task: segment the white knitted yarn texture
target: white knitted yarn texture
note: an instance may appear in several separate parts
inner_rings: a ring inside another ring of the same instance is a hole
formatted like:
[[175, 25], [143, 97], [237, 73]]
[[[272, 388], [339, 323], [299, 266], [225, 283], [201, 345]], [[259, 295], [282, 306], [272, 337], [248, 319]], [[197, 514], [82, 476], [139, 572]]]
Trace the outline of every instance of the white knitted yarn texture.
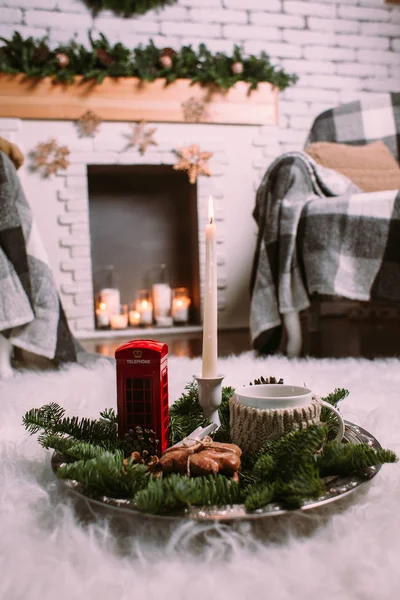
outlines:
[[321, 410], [320, 404], [313, 398], [310, 403], [304, 406], [287, 409], [260, 409], [248, 406], [238, 403], [234, 396], [230, 401], [230, 425], [232, 442], [238, 445], [245, 452], [249, 451], [254, 452], [260, 449], [270, 440], [274, 440], [291, 431], [305, 428], [310, 425], [319, 423]]

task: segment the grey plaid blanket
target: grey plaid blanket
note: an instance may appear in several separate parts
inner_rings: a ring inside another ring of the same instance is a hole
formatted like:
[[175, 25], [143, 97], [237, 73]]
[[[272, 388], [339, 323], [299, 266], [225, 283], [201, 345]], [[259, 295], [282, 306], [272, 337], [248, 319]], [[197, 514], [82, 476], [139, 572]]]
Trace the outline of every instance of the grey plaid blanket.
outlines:
[[59, 298], [53, 277], [41, 239], [22, 189], [13, 164], [4, 153], [0, 152], [0, 332], [7, 337], [16, 346], [58, 362], [68, 362], [76, 360], [74, 341], [68, 326]]
[[339, 296], [360, 300], [383, 300], [400, 302], [400, 193], [396, 191], [363, 193], [347, 178], [336, 172], [319, 166], [303, 152], [285, 153], [270, 166], [258, 190], [254, 214], [259, 230], [251, 281], [251, 302], [250, 323], [252, 343], [257, 350], [273, 352], [279, 346], [281, 329], [281, 314], [306, 309], [310, 304], [310, 295], [314, 293]]

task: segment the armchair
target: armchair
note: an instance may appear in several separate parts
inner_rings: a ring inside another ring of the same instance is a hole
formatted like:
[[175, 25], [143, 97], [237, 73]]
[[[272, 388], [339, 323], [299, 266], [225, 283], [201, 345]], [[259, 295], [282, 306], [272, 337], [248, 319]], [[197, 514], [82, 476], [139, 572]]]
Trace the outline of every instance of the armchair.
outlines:
[[0, 150], [0, 379], [7, 378], [13, 374], [10, 362], [13, 347], [25, 352], [51, 361], [55, 366], [61, 362], [76, 362], [76, 343], [70, 331], [41, 239], [28, 203], [25, 197], [14, 165], [6, 153]]
[[[285, 340], [285, 351], [290, 356], [298, 356], [301, 352], [302, 338], [299, 312], [310, 307], [312, 297], [339, 297], [361, 301], [387, 301], [400, 304], [400, 190], [389, 190], [364, 193], [344, 175], [319, 165], [306, 152], [290, 152], [281, 156], [270, 165], [257, 192], [254, 216], [259, 228], [251, 280], [251, 300], [250, 325], [253, 348], [264, 353], [271, 353], [282, 347], [282, 340]], [[357, 146], [380, 140], [384, 142], [398, 162], [400, 157], [400, 93], [384, 94], [372, 101], [352, 102], [324, 112], [316, 118], [305, 145], [318, 141], [333, 142]], [[314, 313], [314, 325], [318, 318]]]

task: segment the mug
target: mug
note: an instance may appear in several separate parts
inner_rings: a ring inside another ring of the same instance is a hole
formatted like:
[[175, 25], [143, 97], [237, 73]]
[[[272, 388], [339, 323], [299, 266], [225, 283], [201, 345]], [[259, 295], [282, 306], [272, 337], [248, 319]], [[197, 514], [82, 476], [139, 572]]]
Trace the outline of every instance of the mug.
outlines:
[[321, 407], [326, 407], [337, 415], [339, 423], [339, 428], [335, 440], [340, 442], [344, 435], [345, 428], [343, 418], [335, 407], [319, 398], [308, 388], [300, 386], [279, 384], [263, 384], [259, 385], [246, 386], [236, 389], [230, 404], [230, 413], [232, 441], [240, 446], [244, 451], [243, 445], [249, 450], [255, 450], [270, 439], [277, 439], [289, 431], [303, 428], [320, 422]]

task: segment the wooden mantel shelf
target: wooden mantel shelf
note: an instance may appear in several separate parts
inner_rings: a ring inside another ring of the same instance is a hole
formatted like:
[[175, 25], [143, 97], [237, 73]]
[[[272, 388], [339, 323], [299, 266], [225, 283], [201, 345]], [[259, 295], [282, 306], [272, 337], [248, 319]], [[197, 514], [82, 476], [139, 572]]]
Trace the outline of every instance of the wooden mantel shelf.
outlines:
[[136, 121], [143, 120], [155, 122], [185, 122], [182, 103], [191, 98], [205, 105], [205, 113], [200, 122], [204, 123], [237, 124], [276, 124], [278, 119], [278, 96], [279, 90], [268, 83], [261, 83], [256, 90], [249, 93], [249, 85], [244, 82], [238, 82], [229, 91], [224, 91], [216, 86], [201, 86], [186, 79], [180, 79], [166, 86], [164, 78], [151, 82], [142, 82], [136, 78], [107, 78], [100, 84], [90, 81], [82, 81], [82, 77], [76, 77], [74, 84], [64, 84], [55, 82], [50, 78], [35, 80], [28, 79], [23, 74], [13, 75], [0, 74], [0, 117], [10, 117], [28, 119], [77, 120], [88, 110], [92, 110], [105, 121]]

